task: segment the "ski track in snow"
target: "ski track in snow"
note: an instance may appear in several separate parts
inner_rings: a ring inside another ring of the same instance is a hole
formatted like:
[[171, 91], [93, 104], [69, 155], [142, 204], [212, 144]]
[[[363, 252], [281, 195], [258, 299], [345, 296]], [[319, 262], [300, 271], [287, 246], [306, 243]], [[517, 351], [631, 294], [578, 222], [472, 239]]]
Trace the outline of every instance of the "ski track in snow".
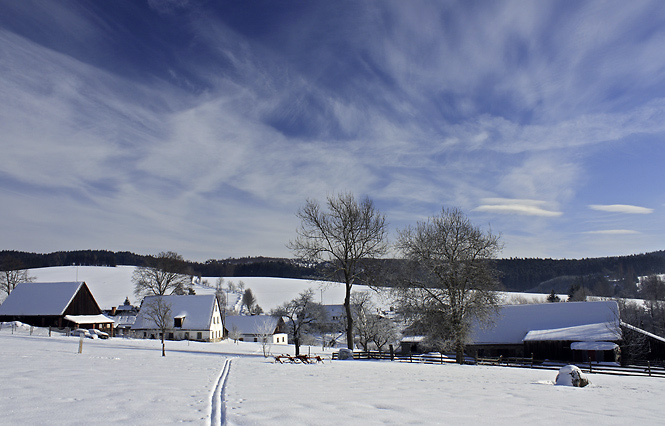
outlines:
[[216, 383], [216, 385], [211, 394], [211, 405], [210, 403], [211, 411], [210, 416], [211, 422], [211, 426], [218, 426], [226, 424], [224, 391], [226, 386], [227, 379], [230, 371], [231, 359], [226, 359]]

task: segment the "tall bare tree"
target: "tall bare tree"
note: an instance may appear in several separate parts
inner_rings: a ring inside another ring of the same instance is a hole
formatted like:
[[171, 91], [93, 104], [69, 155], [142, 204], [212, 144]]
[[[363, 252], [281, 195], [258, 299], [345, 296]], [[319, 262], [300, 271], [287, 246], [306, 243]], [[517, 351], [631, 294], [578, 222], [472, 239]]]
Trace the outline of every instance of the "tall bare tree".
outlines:
[[28, 271], [20, 260], [10, 256], [5, 256], [0, 264], [0, 291], [5, 293], [8, 297], [19, 283], [26, 282], [30, 282], [34, 281], [35, 277], [30, 276]]
[[165, 356], [165, 336], [167, 331], [172, 328], [173, 320], [172, 306], [161, 296], [153, 296], [146, 300], [142, 309], [146, 316], [154, 322], [161, 335], [162, 351], [162, 356]]
[[161, 252], [155, 257], [150, 258], [147, 266], [137, 267], [133, 273], [132, 278], [135, 288], [134, 292], [137, 297], [152, 295], [187, 294], [188, 290], [191, 285], [191, 279], [185, 274], [186, 268], [186, 264], [182, 256], [174, 252]]
[[397, 246], [407, 261], [408, 274], [403, 275], [402, 283], [402, 303], [404, 308], [423, 328], [433, 341], [443, 342], [455, 348], [457, 363], [463, 363], [464, 348], [472, 320], [491, 321], [499, 302], [496, 291], [499, 287], [498, 274], [489, 261], [497, 255], [501, 248], [499, 237], [489, 231], [485, 232], [474, 226], [459, 209], [443, 209], [441, 214], [400, 231]]
[[374, 205], [371, 199], [366, 198], [358, 202], [352, 193], [344, 193], [327, 197], [327, 211], [323, 211], [318, 202], [310, 200], [296, 213], [302, 223], [297, 231], [298, 237], [287, 246], [299, 257], [309, 262], [326, 262], [330, 267], [329, 278], [345, 284], [345, 299], [347, 348], [353, 349], [354, 342], [353, 319], [350, 302], [352, 285], [362, 281], [363, 263], [368, 260], [383, 256], [387, 251], [387, 226], [385, 217]]

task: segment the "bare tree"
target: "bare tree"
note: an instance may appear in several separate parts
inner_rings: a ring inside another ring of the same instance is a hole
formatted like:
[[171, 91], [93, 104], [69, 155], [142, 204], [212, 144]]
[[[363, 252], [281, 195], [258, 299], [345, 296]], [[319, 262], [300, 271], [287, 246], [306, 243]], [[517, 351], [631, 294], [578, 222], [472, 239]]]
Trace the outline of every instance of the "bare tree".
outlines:
[[223, 285], [224, 283], [224, 277], [219, 277], [216, 282], [215, 290], [215, 294], [218, 304], [220, 308], [220, 314], [223, 328], [225, 329], [226, 323], [227, 299], [227, 293], [224, 289]]
[[298, 237], [287, 245], [298, 257], [310, 262], [326, 262], [330, 267], [329, 278], [345, 283], [345, 299], [347, 348], [353, 349], [354, 343], [353, 320], [350, 302], [352, 285], [362, 280], [363, 265], [364, 261], [382, 256], [387, 252], [387, 226], [384, 215], [379, 212], [369, 197], [357, 202], [353, 194], [348, 193], [327, 197], [327, 211], [323, 211], [318, 202], [310, 200], [296, 213], [302, 223], [297, 231]]
[[391, 343], [397, 339], [397, 328], [393, 321], [380, 315], [378, 309], [371, 299], [371, 295], [367, 292], [354, 292], [352, 295], [352, 309], [359, 345], [366, 351], [370, 349], [370, 344], [374, 344], [380, 352], [386, 344]]
[[166, 333], [171, 327], [173, 323], [172, 312], [172, 305], [166, 301], [164, 297], [160, 296], [152, 296], [154, 297], [147, 298], [142, 309], [145, 315], [153, 321], [160, 332], [162, 347], [162, 356], [165, 356], [165, 337]]
[[231, 330], [229, 330], [228, 337], [234, 341], [234, 343], [237, 343], [240, 338], [242, 337], [242, 333], [235, 324], [234, 324]]
[[464, 349], [472, 319], [480, 321], [490, 321], [496, 312], [499, 300], [496, 291], [499, 287], [498, 274], [489, 260], [497, 255], [501, 248], [499, 237], [489, 231], [485, 232], [472, 225], [468, 218], [458, 209], [442, 209], [441, 214], [400, 231], [397, 246], [407, 261], [408, 274], [403, 274], [401, 282], [401, 299], [403, 310], [424, 327], [431, 340], [441, 342], [454, 348], [458, 364], [463, 362]]
[[313, 301], [313, 291], [309, 289], [300, 293], [298, 297], [275, 309], [272, 313], [273, 316], [287, 317], [288, 321], [288, 325], [295, 347], [295, 355], [300, 355], [300, 347], [303, 338], [306, 333], [318, 325], [323, 323], [325, 318], [325, 311], [321, 305]]
[[257, 332], [259, 340], [261, 344], [264, 357], [268, 356], [271, 346], [273, 336], [275, 332], [277, 322], [275, 322], [273, 317], [266, 316], [261, 323], [257, 326]]
[[135, 287], [134, 293], [138, 297], [153, 295], [186, 294], [191, 284], [189, 277], [184, 273], [186, 264], [182, 256], [174, 252], [161, 252], [155, 257], [150, 259], [147, 266], [137, 267], [132, 276], [132, 281]]
[[10, 256], [5, 256], [0, 265], [0, 291], [7, 294], [8, 297], [19, 283], [26, 282], [30, 282], [34, 281], [35, 277], [29, 275], [29, 271], [25, 269], [24, 265], [20, 260]]

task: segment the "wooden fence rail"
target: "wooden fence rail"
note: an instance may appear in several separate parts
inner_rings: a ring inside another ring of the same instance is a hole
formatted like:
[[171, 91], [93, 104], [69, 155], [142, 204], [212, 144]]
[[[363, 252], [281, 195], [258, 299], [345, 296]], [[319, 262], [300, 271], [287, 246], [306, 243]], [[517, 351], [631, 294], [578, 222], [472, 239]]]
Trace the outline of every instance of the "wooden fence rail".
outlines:
[[[569, 363], [578, 366], [583, 372], [597, 374], [637, 376], [658, 377], [665, 378], [665, 368], [661, 365], [656, 366], [647, 361], [643, 364], [622, 366], [608, 364], [588, 363], [579, 363], [575, 362]], [[434, 364], [456, 363], [454, 355], [448, 355], [437, 353], [403, 355], [405, 354], [392, 354], [388, 352], [370, 351], [353, 351], [354, 359], [363, 360], [389, 360], [399, 362]], [[471, 358], [467, 357], [465, 361], [466, 364], [538, 369], [557, 370], [568, 363], [534, 360], [533, 357], [526, 358], [514, 357], [482, 358]], [[333, 361], [339, 358], [336, 351], [332, 356]]]

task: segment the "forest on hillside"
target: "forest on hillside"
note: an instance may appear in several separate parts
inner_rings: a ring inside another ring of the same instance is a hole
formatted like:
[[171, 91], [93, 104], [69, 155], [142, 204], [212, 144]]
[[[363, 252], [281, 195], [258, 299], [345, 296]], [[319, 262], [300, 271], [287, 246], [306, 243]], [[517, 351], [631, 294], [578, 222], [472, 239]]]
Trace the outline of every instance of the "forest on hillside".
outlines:
[[[509, 291], [518, 291], [547, 293], [553, 290], [559, 293], [565, 293], [577, 288], [584, 288], [591, 294], [602, 296], [619, 296], [630, 297], [636, 295], [637, 276], [665, 273], [665, 251], [643, 254], [637, 254], [628, 256], [562, 260], [530, 258], [495, 259], [495, 265], [499, 272], [504, 288]], [[204, 262], [196, 262], [186, 261], [188, 274], [196, 276], [222, 276], [226, 277], [241, 276], [258, 276], [292, 278], [325, 278], [321, 267], [304, 264], [294, 259], [265, 257], [246, 257], [219, 260], [211, 259]], [[44, 254], [5, 250], [0, 252], [0, 265], [7, 263], [5, 259], [12, 259], [13, 264], [17, 261], [25, 268], [34, 268], [75, 265], [88, 266], [115, 266], [119, 265], [142, 266], [152, 257], [124, 251], [118, 252], [97, 250], [62, 251]], [[400, 262], [393, 259], [385, 262]]]

